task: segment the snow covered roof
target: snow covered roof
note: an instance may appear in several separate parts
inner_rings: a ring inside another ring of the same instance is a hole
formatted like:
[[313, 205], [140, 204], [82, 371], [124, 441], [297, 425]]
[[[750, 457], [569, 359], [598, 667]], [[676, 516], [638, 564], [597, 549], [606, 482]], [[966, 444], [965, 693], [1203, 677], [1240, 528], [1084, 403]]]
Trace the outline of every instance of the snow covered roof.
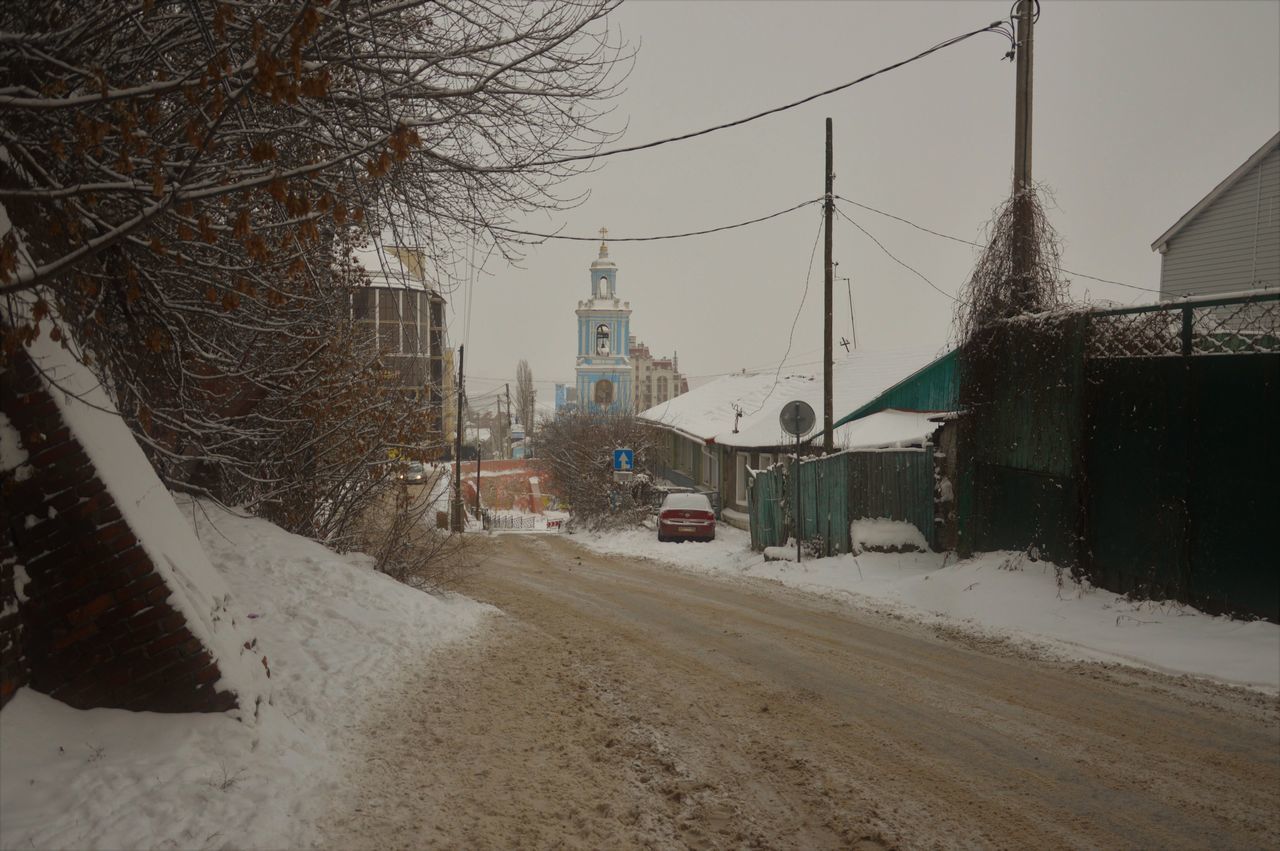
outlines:
[[369, 246], [353, 250], [352, 255], [357, 265], [368, 273], [371, 287], [414, 289], [435, 293], [437, 288], [426, 280], [424, 259], [411, 248], [399, 248], [374, 239]]
[[[641, 413], [640, 418], [702, 441], [736, 447], [759, 447], [784, 445], [794, 440], [780, 428], [779, 413], [786, 403], [798, 399], [809, 403], [821, 419], [823, 392], [821, 374], [798, 374], [785, 372], [776, 379], [773, 371], [757, 373], [736, 373], [721, 377]], [[885, 390], [938, 357], [939, 348], [931, 346], [881, 351], [855, 351], [836, 361], [833, 367], [833, 406], [836, 419], [868, 402]], [[743, 411], [734, 432], [736, 409]]]
[[889, 409], [877, 412], [838, 427], [833, 430], [833, 440], [837, 448], [841, 450], [883, 448], [919, 444], [939, 427], [936, 413], [893, 410]]

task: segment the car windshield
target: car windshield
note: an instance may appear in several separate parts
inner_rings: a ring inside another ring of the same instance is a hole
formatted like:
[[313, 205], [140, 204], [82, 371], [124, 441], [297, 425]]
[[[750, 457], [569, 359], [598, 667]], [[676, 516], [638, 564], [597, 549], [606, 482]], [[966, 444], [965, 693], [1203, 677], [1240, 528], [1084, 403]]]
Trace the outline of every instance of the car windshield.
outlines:
[[712, 511], [710, 502], [705, 495], [696, 493], [677, 493], [668, 495], [662, 505], [662, 509], [697, 510]]

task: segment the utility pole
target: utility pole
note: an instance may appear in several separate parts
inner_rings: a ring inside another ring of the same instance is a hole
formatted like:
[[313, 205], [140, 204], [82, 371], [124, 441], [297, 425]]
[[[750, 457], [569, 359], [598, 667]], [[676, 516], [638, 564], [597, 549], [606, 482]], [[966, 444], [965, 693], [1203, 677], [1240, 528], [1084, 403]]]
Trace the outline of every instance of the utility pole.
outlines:
[[1030, 303], [1032, 268], [1031, 270], [1032, 210], [1029, 194], [1032, 190], [1032, 111], [1033, 89], [1033, 29], [1035, 13], [1038, 5], [1034, 0], [1020, 0], [1017, 4], [1017, 20], [1016, 31], [1015, 138], [1013, 191], [1015, 208], [1015, 237], [1013, 241], [1012, 272], [1013, 286], [1021, 288], [1015, 303], [1024, 309], [1034, 307]]
[[506, 441], [502, 435], [503, 431], [502, 426], [502, 401], [500, 397], [495, 400], [496, 411], [495, 424], [497, 425], [498, 437], [495, 438], [495, 460], [505, 458], [505, 449]]
[[832, 120], [829, 116], [826, 120], [825, 191], [824, 214], [825, 218], [824, 259], [824, 355], [823, 378], [824, 401], [823, 405], [824, 453], [833, 452], [833, 399], [832, 395], [833, 345], [833, 280], [834, 276], [832, 231], [834, 203], [833, 188], [833, 137]]
[[[510, 396], [509, 383], [505, 383], [505, 387], [507, 406], [507, 431], [508, 439], [506, 445], [506, 453], [507, 457], [511, 457], [511, 448], [510, 441], [511, 429], [513, 422], [511, 412], [511, 401]], [[526, 434], [529, 425], [525, 424]]]
[[461, 485], [461, 460], [463, 424], [464, 375], [463, 370], [463, 345], [459, 343], [458, 352], [458, 387], [456, 411], [455, 468], [454, 496], [451, 513], [451, 531], [462, 532], [465, 525], [462, 520], [463, 512]]
[[1032, 169], [1032, 111], [1033, 89], [1033, 31], [1035, 4], [1032, 0], [1019, 0], [1017, 15], [1015, 132], [1014, 171], [1014, 183], [1013, 190], [1015, 194], [1031, 189]]
[[[478, 409], [476, 421], [476, 437], [475, 441], [477, 458], [476, 471], [476, 517], [480, 520], [481, 502], [480, 488], [481, 482], [481, 459], [482, 455], [480, 433], [480, 414]], [[493, 440], [492, 430], [491, 432], [491, 440]]]

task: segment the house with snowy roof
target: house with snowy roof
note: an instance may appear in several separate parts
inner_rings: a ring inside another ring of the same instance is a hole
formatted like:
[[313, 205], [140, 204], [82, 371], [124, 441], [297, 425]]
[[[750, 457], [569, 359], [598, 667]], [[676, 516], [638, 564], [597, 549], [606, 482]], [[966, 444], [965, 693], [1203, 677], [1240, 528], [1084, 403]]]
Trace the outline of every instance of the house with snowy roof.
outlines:
[[[745, 529], [747, 525], [749, 471], [765, 469], [795, 452], [794, 438], [784, 432], [778, 418], [784, 405], [795, 400], [805, 401], [817, 411], [822, 410], [823, 388], [820, 374], [731, 373], [640, 413], [639, 417], [665, 432], [659, 476], [676, 484], [718, 493], [724, 520]], [[877, 449], [923, 445], [939, 425], [929, 417], [954, 408], [955, 353], [939, 356], [936, 346], [880, 351], [853, 351], [833, 364], [833, 403], [838, 419], [833, 436], [839, 450]], [[801, 454], [813, 454], [811, 443], [821, 430], [802, 440]]]

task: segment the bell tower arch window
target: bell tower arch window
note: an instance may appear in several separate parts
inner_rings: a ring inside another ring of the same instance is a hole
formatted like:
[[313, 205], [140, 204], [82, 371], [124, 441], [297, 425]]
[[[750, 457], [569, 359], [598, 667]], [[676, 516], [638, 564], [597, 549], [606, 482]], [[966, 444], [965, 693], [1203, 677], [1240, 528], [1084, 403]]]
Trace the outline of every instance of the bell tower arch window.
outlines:
[[611, 350], [610, 343], [610, 330], [608, 324], [601, 323], [596, 326], [595, 339], [595, 354], [605, 356], [610, 354]]

